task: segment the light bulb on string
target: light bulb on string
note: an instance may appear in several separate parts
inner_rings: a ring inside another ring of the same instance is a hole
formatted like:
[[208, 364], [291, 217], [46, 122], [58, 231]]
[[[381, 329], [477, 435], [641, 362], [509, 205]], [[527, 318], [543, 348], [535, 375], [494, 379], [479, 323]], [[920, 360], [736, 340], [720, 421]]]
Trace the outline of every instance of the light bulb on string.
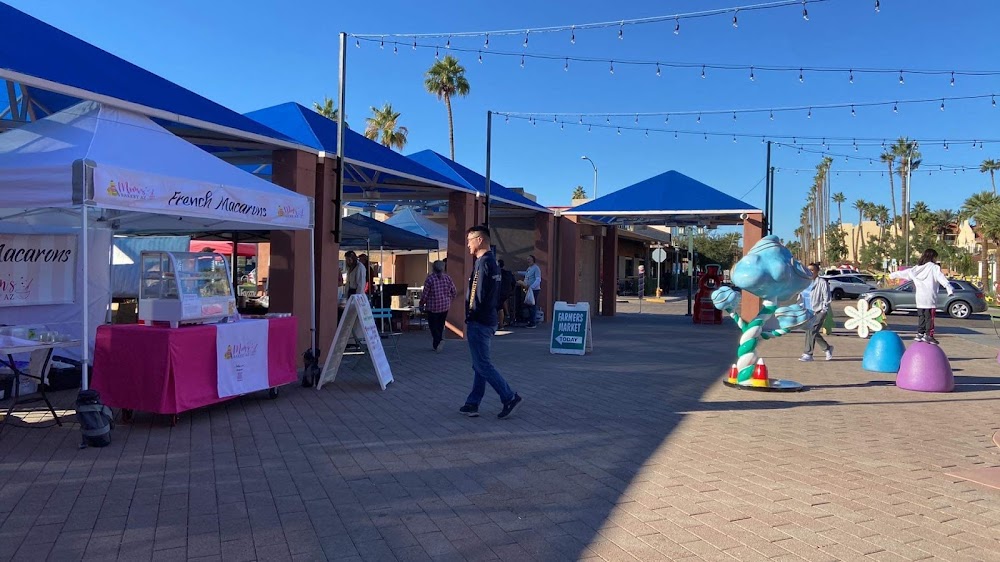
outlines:
[[878, 13], [880, 12], [880, 2], [879, 0], [875, 0], [875, 12]]
[[415, 50], [417, 49], [417, 44], [415, 40], [414, 41], [412, 45], [412, 49]]
[[360, 48], [361, 47], [360, 42], [360, 40], [356, 38], [356, 48]]
[[679, 18], [675, 18], [675, 25], [673, 33], [676, 35], [679, 35], [680, 29]]
[[520, 67], [523, 69], [525, 65], [525, 58], [523, 54], [522, 54], [520, 62]]
[[553, 115], [553, 121], [554, 123], [558, 121], [557, 116]]
[[806, 0], [803, 0], [802, 4], [803, 4], [802, 16], [805, 21], [809, 21], [809, 18], [807, 9], [806, 4]]
[[943, 147], [945, 151], [949, 150], [949, 146], [947, 140], [943, 141]]
[[509, 123], [509, 118], [510, 120], [509, 114], [506, 114], [505, 117], [505, 124], [508, 123]]
[[940, 105], [940, 110], [943, 111], [945, 111], [945, 106], [943, 98]]
[[434, 55], [436, 59], [439, 58], [439, 50], [437, 46], [435, 46], [435, 55]]
[[955, 84], [955, 74], [953, 70], [951, 73], [950, 86], [952, 86], [952, 88]]
[[737, 119], [737, 114], [734, 110], [733, 115], [733, 117], [734, 123]]
[[380, 43], [379, 45], [380, 49], [384, 49], [384, 37], [382, 38], [380, 38]]
[[592, 131], [592, 125], [588, 125], [588, 133]]
[[614, 74], [614, 66], [613, 61], [614, 60], [610, 61], [610, 65], [609, 70], [612, 75]]
[[528, 39], [529, 31], [526, 31], [523, 43], [523, 48], [527, 48], [528, 44]]
[[755, 81], [754, 68], [752, 65], [750, 68], [750, 73], [749, 77], [751, 81]]
[[393, 52], [394, 54], [398, 54], [398, 48], [397, 43], [394, 42], [393, 45]]
[[649, 133], [648, 129], [646, 130], [645, 131], [645, 137], [647, 138], [649, 137]]
[[900, 70], [899, 75], [899, 84], [904, 84], [904, 79], [902, 70]]
[[696, 123], [699, 124], [701, 123], [701, 114], [699, 113], [697, 118]]
[[623, 32], [624, 22], [623, 20], [620, 24], [620, 28], [618, 32], [618, 38], [619, 40], [623, 40]]
[[704, 79], [706, 78], [706, 68], [704, 64], [702, 65], [701, 74], [701, 78]]
[[807, 114], [807, 118], [810, 119], [811, 119], [812, 115], [811, 110], [811, 106], [808, 110]]
[[665, 117], [664, 123], [667, 124], [669, 123], [669, 115], [668, 113]]
[[564, 67], [564, 71], [567, 71], [567, 73], [569, 69], [568, 62], [568, 58], [565, 59]]
[[852, 105], [851, 108], [851, 113], [852, 117], [856, 117], [856, 113], [854, 105]]
[[560, 129], [563, 130], [564, 130], [564, 123], [560, 123]]
[[734, 134], [733, 138], [733, 142], [734, 144], [737, 143], [737, 138]]
[[579, 124], [582, 125], [583, 123], [583, 116], [581, 115], [579, 119]]
[[610, 116], [607, 116], [606, 119], [606, 123], [610, 125]]
[[674, 139], [678, 139], [678, 132], [676, 131], [674, 131]]
[[799, 70], [799, 74], [798, 79], [800, 83], [803, 83], [804, 81], [803, 69], [801, 67]]
[[734, 28], [738, 28], [738, 10], [739, 12], [738, 8], [734, 13], [734, 15], [732, 21], [732, 25]]
[[659, 63], [657, 63], [656, 66], [656, 75], [657, 77], [661, 76], [661, 69]]
[[769, 118], [772, 122], [774, 119], [774, 115], [773, 110], [770, 110], [769, 114]]
[[898, 113], [898, 109], [897, 102], [894, 102], [893, 108], [893, 112], [896, 113]]
[[482, 52], [480, 51], [479, 50], [478, 56], [478, 61], [481, 65], [483, 62]]
[[489, 36], [488, 32], [485, 36], [484, 46], [483, 47], [484, 49], [488, 49], [489, 47]]
[[451, 49], [450, 37], [450, 35], [446, 41], [445, 49]]
[[635, 124], [638, 124], [639, 122], [639, 118], [638, 114], [636, 114], [635, 119]]
[[993, 108], [996, 108], [997, 104], [996, 100], [995, 99], [995, 95], [993, 96], [991, 96], [991, 104]]
[[570, 40], [571, 44], [575, 44], [575, 26], [574, 26], [572, 27], [571, 28], [571, 36]]
[[705, 141], [707, 142], [708, 138], [707, 137], [707, 133], [704, 133], [703, 136]]
[[617, 134], [620, 135], [621, 135], [621, 129], [619, 126], [617, 129]]

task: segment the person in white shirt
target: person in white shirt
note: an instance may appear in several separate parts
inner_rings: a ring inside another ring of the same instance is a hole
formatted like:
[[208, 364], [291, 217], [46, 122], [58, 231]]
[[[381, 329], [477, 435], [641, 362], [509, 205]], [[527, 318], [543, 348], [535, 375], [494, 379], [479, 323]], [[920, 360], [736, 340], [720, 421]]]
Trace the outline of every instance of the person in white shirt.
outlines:
[[949, 281], [943, 274], [940, 268], [935, 262], [938, 256], [936, 250], [928, 248], [923, 253], [917, 265], [911, 268], [890, 273], [890, 278], [912, 280], [914, 288], [915, 303], [918, 311], [918, 332], [914, 341], [939, 345], [939, 341], [934, 338], [934, 318], [937, 305], [937, 285], [942, 286], [950, 297], [954, 293]]
[[540, 268], [537, 264], [536, 259], [534, 255], [529, 255], [528, 260], [529, 266], [525, 272], [524, 277], [526, 289], [532, 292], [534, 303], [530, 308], [530, 316], [527, 328], [534, 328], [537, 326], [536, 322], [539, 303], [540, 286], [542, 281]]
[[359, 263], [358, 257], [354, 251], [349, 251], [345, 253], [345, 262], [347, 267], [346, 278], [346, 293], [348, 297], [355, 294], [363, 293], [367, 282], [367, 268]]

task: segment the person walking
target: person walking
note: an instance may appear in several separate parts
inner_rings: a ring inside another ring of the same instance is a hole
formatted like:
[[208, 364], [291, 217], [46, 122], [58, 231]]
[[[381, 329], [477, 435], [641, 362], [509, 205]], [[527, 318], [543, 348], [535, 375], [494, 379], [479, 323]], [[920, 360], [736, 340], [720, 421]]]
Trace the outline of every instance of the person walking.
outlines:
[[497, 307], [499, 318], [499, 328], [503, 329], [508, 327], [513, 323], [514, 315], [510, 313], [510, 302], [516, 288], [516, 281], [513, 273], [505, 268], [505, 264], [503, 260], [498, 260], [498, 264], [501, 274], [501, 281]]
[[826, 319], [830, 312], [831, 296], [831, 291], [829, 283], [826, 279], [819, 276], [819, 263], [812, 263], [808, 267], [813, 279], [811, 283], [803, 293], [803, 300], [808, 310], [813, 311], [813, 316], [807, 325], [805, 341], [805, 350], [799, 360], [805, 362], [813, 361], [813, 351], [817, 341], [821, 349], [825, 350], [825, 359], [828, 361], [832, 360], [834, 348], [825, 339], [820, 333]]
[[530, 314], [529, 321], [527, 325], [528, 329], [537, 327], [537, 315], [539, 304], [540, 289], [542, 280], [540, 268], [534, 255], [529, 255], [528, 260], [529, 266], [525, 272], [525, 285], [527, 290], [531, 291], [534, 303], [530, 306]]
[[933, 248], [927, 248], [923, 253], [917, 265], [911, 268], [890, 273], [890, 278], [909, 280], [913, 282], [914, 296], [918, 314], [918, 332], [913, 341], [939, 345], [938, 341], [934, 336], [934, 323], [937, 304], [937, 284], [944, 288], [950, 297], [953, 293], [953, 288], [937, 264], [938, 253]]
[[470, 417], [478, 417], [480, 404], [485, 394], [485, 386], [488, 382], [500, 397], [503, 407], [497, 418], [507, 420], [522, 401], [521, 397], [511, 389], [506, 381], [491, 362], [491, 341], [497, 326], [497, 299], [499, 292], [501, 276], [497, 262], [490, 248], [490, 233], [486, 226], [474, 226], [467, 230], [467, 247], [476, 260], [469, 280], [466, 307], [466, 335], [471, 355], [474, 377], [472, 390], [459, 412]]
[[347, 296], [349, 297], [355, 294], [363, 293], [367, 280], [367, 268], [360, 263], [356, 254], [353, 250], [345, 252], [345, 262], [347, 267], [346, 280]]
[[450, 276], [445, 273], [445, 265], [443, 261], [438, 260], [432, 263], [433, 271], [426, 277], [421, 296], [421, 306], [427, 314], [428, 323], [432, 337], [432, 349], [439, 353], [443, 347], [443, 336], [447, 314], [453, 301], [457, 295], [457, 290]]

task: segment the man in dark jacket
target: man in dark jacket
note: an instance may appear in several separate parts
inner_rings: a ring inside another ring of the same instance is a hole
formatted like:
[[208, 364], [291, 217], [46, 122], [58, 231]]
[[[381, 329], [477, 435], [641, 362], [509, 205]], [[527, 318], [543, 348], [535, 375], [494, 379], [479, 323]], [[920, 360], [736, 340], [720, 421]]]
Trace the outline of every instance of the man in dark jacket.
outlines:
[[497, 308], [499, 315], [499, 328], [505, 328], [510, 326], [514, 321], [514, 316], [511, 312], [510, 302], [516, 288], [516, 280], [513, 273], [505, 268], [504, 260], [498, 260], [498, 264], [501, 272], [501, 280]]
[[492, 364], [490, 356], [491, 339], [497, 327], [497, 301], [499, 294], [501, 278], [500, 269], [490, 248], [490, 237], [488, 228], [484, 226], [474, 226], [467, 231], [467, 248], [476, 259], [469, 281], [466, 320], [466, 337], [470, 349], [474, 374], [473, 389], [459, 412], [470, 417], [478, 417], [480, 403], [484, 397], [486, 382], [498, 393], [504, 407], [497, 417], [506, 420], [523, 399], [513, 391], [503, 377]]

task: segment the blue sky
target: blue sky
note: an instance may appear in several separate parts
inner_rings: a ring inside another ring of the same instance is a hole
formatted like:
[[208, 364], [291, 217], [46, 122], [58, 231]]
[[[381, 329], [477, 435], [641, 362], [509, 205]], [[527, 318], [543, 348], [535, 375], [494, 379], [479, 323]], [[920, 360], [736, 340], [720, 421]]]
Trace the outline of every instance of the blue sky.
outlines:
[[[562, 25], [654, 16], [734, 6], [750, 2], [676, 0], [668, 2], [533, 2], [515, 0], [499, 5], [445, 0], [432, 4], [412, 2], [337, 2], [249, 0], [142, 2], [115, 0], [5, 0], [11, 5], [240, 112], [293, 100], [308, 105], [326, 95], [335, 96], [337, 84], [337, 33], [453, 32]], [[809, 21], [802, 20], [800, 6], [740, 13], [738, 29], [727, 15], [684, 21], [677, 36], [672, 22], [626, 27], [621, 41], [616, 28], [577, 32], [575, 45], [566, 33], [532, 35], [525, 51], [522, 36], [490, 37], [490, 51], [543, 53], [565, 56], [720, 64], [984, 70], [999, 70], [994, 37], [1000, 3], [981, 0], [947, 3], [931, 0], [882, 0], [880, 13], [874, 12], [874, 0], [832, 0], [808, 3]], [[481, 172], [485, 169], [485, 111], [627, 113], [782, 107], [979, 95], [1000, 92], [999, 78], [959, 76], [951, 87], [948, 76], [895, 75], [856, 75], [852, 85], [845, 74], [795, 73], [756, 72], [711, 70], [703, 80], [698, 69], [666, 69], [659, 78], [653, 69], [617, 65], [612, 75], [606, 63], [571, 62], [566, 72], [562, 61], [518, 60], [484, 54], [482, 65], [472, 53], [455, 53], [468, 70], [471, 96], [454, 101], [457, 161]], [[600, 193], [607, 193], [672, 168], [763, 208], [764, 149], [759, 139], [704, 138], [700, 136], [607, 130], [510, 120], [494, 121], [493, 176], [505, 185], [526, 187], [548, 205], [566, 205], [573, 186], [592, 187], [592, 168], [579, 157], [588, 154], [600, 168]], [[762, 135], [999, 140], [1000, 111], [987, 100], [934, 103], [875, 108], [814, 110], [810, 119], [805, 112], [733, 116], [674, 116], [666, 126], [662, 117], [640, 119], [641, 127]], [[347, 120], [360, 129], [369, 107], [391, 101], [411, 133], [407, 153], [429, 148], [448, 155], [445, 106], [423, 90], [422, 74], [435, 61], [433, 49], [383, 48], [369, 42], [356, 49], [351, 39], [348, 56]], [[958, 208], [966, 196], [990, 186], [987, 174], [937, 172], [937, 165], [977, 166], [985, 158], [1000, 158], [1000, 143], [986, 143], [984, 148], [923, 146], [925, 168], [936, 171], [914, 176], [913, 200], [924, 200], [933, 208]], [[776, 233], [790, 238], [820, 155], [775, 148], [771, 164], [778, 167]], [[861, 197], [889, 206], [888, 179], [877, 173], [856, 173], [877, 168], [880, 145], [830, 149], [834, 153], [876, 160], [834, 160], [832, 186], [852, 201]], [[452, 46], [480, 49], [482, 38], [455, 39]], [[634, 116], [611, 121], [634, 127]], [[844, 208], [845, 221], [857, 214]], [[585, 120], [606, 123], [603, 116]]]

